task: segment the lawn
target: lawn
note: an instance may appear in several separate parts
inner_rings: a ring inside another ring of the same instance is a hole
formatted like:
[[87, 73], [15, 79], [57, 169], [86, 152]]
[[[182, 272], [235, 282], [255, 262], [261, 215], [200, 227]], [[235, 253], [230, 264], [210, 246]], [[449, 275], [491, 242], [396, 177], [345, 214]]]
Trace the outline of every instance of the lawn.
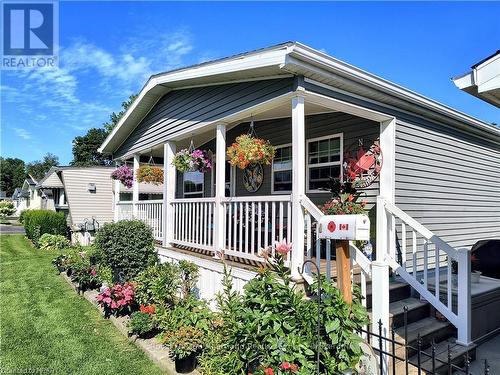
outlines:
[[76, 294], [70, 287], [56, 272], [50, 262], [55, 254], [34, 249], [22, 235], [0, 235], [0, 373], [32, 373], [121, 375], [126, 374], [146, 374], [151, 375], [164, 373], [130, 342], [86, 300]]

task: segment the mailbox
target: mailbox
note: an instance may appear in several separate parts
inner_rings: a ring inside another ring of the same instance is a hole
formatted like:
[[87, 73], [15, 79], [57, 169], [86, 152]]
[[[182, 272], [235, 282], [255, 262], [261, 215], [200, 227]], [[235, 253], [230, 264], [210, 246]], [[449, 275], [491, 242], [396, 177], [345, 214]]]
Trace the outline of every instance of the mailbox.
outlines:
[[326, 215], [319, 221], [319, 230], [318, 237], [320, 238], [344, 240], [358, 240], [369, 241], [370, 233], [370, 221], [367, 215]]

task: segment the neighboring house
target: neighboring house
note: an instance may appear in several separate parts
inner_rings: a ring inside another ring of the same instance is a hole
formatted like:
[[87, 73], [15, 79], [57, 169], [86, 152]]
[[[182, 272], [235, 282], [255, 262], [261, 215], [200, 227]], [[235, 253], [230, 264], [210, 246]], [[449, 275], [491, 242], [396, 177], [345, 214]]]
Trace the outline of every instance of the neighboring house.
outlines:
[[18, 211], [19, 212], [25, 209], [38, 209], [42, 208], [42, 198], [43, 200], [42, 192], [38, 191], [36, 187], [37, 182], [32, 176], [28, 175], [23, 184], [18, 194], [19, 198]]
[[486, 58], [472, 66], [470, 71], [460, 76], [452, 78], [455, 85], [460, 89], [489, 103], [500, 108], [500, 49], [496, 53]]
[[[330, 242], [316, 238], [315, 224], [325, 216], [317, 207], [331, 196], [324, 190], [330, 177], [345, 179], [344, 164], [347, 152], [378, 142], [383, 153], [383, 164], [379, 176], [364, 191], [373, 226], [372, 237], [376, 250], [376, 262], [372, 262], [351, 244], [351, 256], [362, 272], [362, 294], [371, 295], [374, 329], [379, 318], [386, 331], [391, 323], [402, 322], [402, 304], [410, 305], [410, 329], [425, 330], [426, 338], [435, 337], [439, 342], [457, 330], [457, 343], [466, 346], [485, 333], [492, 333], [495, 327], [479, 327], [484, 309], [475, 311], [474, 298], [482, 292], [470, 282], [470, 247], [480, 239], [500, 238], [500, 129], [299, 43], [289, 42], [275, 46], [152, 76], [99, 150], [112, 155], [117, 163], [130, 163], [137, 169], [143, 159], [153, 156], [163, 159], [165, 181], [161, 200], [142, 200], [139, 194], [139, 185], [134, 181], [132, 202], [121, 202], [115, 188], [117, 219], [134, 216], [150, 224], [159, 243], [158, 252], [163, 260], [189, 259], [201, 266], [200, 295], [211, 300], [220, 287], [222, 265], [211, 257], [221, 252], [232, 260], [235, 285], [239, 290], [255, 273], [249, 266], [262, 262], [257, 251], [284, 237], [294, 244], [289, 263], [294, 278], [301, 279], [300, 269], [306, 259], [316, 260], [329, 277], [336, 271], [330, 256], [335, 250]], [[270, 140], [278, 149], [273, 165], [263, 167], [263, 182], [258, 190], [246, 188], [244, 172], [226, 164], [226, 150], [236, 137], [249, 131], [250, 123], [259, 137]], [[192, 142], [199, 148], [213, 151], [215, 166], [211, 173], [178, 173], [172, 165], [175, 152], [188, 146]], [[429, 314], [430, 305], [447, 318], [447, 335], [439, 335]], [[414, 294], [396, 299], [392, 294], [401, 287], [412, 287]], [[394, 286], [388, 279], [389, 269], [398, 274], [403, 283]], [[452, 260], [458, 263], [458, 285], [452, 273]], [[493, 284], [494, 295], [500, 296], [500, 283]], [[370, 293], [363, 278], [372, 278]], [[466, 350], [461, 347], [454, 354], [458, 359]], [[424, 296], [426, 303], [413, 297], [416, 292]], [[302, 276], [310, 283], [310, 274]], [[440, 283], [436, 289], [436, 275]]]
[[37, 188], [48, 198], [45, 208], [64, 212], [72, 232], [72, 240], [81, 243], [88, 243], [97, 226], [113, 221], [113, 198], [112, 181], [110, 176], [114, 168], [101, 166], [87, 167], [58, 166], [50, 169], [42, 180], [38, 181]]

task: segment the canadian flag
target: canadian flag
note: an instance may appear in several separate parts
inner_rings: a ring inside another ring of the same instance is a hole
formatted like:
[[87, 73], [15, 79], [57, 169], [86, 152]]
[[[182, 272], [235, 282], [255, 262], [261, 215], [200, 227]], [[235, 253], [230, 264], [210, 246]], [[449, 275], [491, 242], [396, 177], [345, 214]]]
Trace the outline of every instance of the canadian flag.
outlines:
[[349, 224], [345, 223], [341, 223], [339, 226], [339, 230], [343, 230], [347, 231], [348, 229]]

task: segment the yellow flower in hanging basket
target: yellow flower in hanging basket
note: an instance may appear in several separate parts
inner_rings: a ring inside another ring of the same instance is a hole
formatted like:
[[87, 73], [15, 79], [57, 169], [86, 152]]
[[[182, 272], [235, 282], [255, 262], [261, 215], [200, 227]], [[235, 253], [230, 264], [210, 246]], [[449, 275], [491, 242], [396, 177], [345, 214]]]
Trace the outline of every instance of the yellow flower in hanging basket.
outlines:
[[137, 176], [136, 178], [139, 183], [143, 182], [152, 184], [156, 185], [163, 184], [164, 177], [164, 173], [162, 168], [155, 166], [147, 165], [143, 165], [138, 168], [136, 172]]
[[227, 154], [229, 158], [229, 161], [232, 166], [236, 166], [241, 169], [244, 169], [251, 164], [263, 164], [270, 165], [275, 155], [275, 148], [270, 143], [270, 142], [247, 134], [236, 137], [236, 142], [231, 145], [227, 150]]

